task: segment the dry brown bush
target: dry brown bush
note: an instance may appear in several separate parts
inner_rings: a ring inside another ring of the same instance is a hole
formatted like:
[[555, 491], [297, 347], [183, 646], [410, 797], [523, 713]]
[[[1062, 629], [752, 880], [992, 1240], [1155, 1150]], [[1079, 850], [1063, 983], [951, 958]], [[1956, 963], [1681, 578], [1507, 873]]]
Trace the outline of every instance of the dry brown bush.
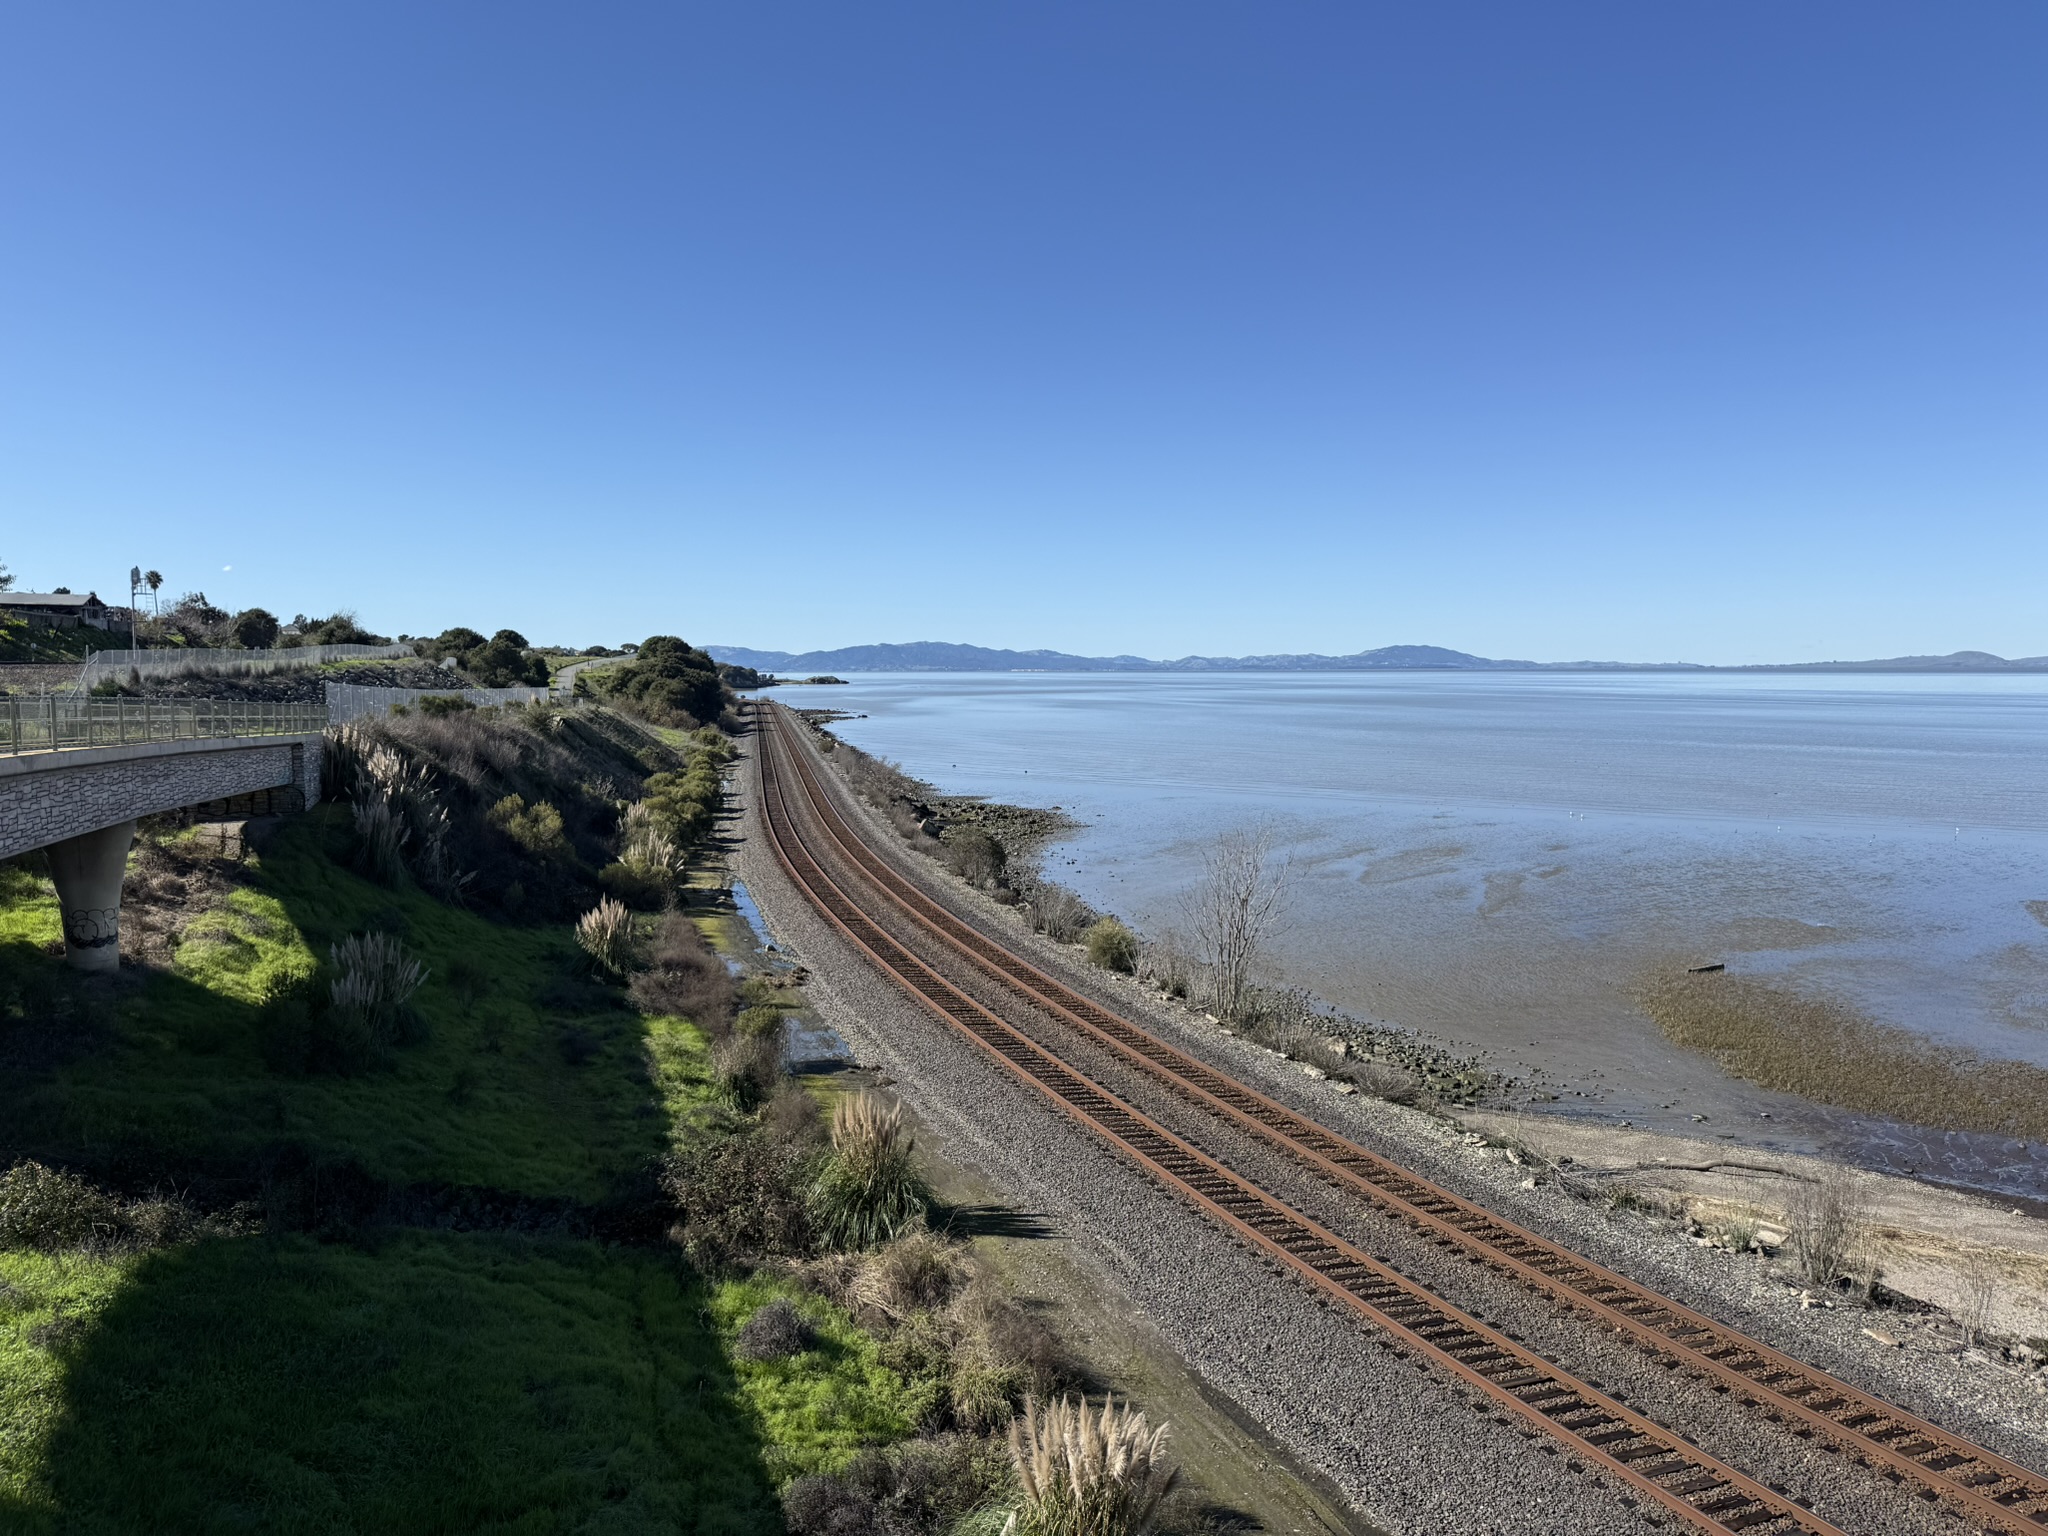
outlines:
[[777, 1083], [774, 1091], [760, 1113], [761, 1126], [770, 1135], [782, 1142], [794, 1145], [821, 1146], [828, 1138], [816, 1099], [797, 1082], [785, 1077]]
[[1270, 824], [1259, 824], [1220, 835], [1206, 854], [1203, 876], [1186, 898], [1184, 917], [1207, 971], [1215, 1013], [1227, 1020], [1246, 1019], [1253, 992], [1252, 974], [1286, 902], [1292, 878], [1290, 865], [1273, 861], [1272, 850], [1278, 834]]
[[1028, 899], [1031, 918], [1036, 929], [1058, 943], [1075, 943], [1096, 919], [1096, 913], [1074, 892], [1057, 884], [1041, 883], [1032, 888]]
[[783, 1063], [780, 1037], [735, 1033], [715, 1042], [711, 1050], [713, 1092], [724, 1102], [743, 1113], [750, 1113], [769, 1102], [781, 1077]]
[[728, 968], [687, 916], [672, 912], [661, 919], [650, 945], [645, 968], [633, 972], [628, 985], [629, 996], [644, 1012], [685, 1017], [715, 1038], [731, 1031], [737, 992]]
[[1420, 1082], [1412, 1073], [1392, 1064], [1374, 1060], [1347, 1063], [1344, 1074], [1363, 1094], [1397, 1104], [1418, 1105], [1426, 1096]]

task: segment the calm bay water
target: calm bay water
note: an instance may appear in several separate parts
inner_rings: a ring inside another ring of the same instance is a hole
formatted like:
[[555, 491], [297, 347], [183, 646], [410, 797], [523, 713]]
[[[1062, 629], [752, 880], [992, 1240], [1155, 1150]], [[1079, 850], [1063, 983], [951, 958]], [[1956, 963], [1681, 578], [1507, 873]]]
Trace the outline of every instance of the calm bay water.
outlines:
[[2048, 1158], [1991, 1138], [1929, 1137], [1764, 1094], [1669, 1046], [1629, 999], [1643, 976], [1707, 960], [1843, 1000], [1875, 1019], [1992, 1055], [2048, 1064], [2048, 677], [1393, 673], [1176, 676], [863, 674], [844, 687], [784, 691], [786, 702], [864, 713], [838, 730], [949, 792], [1067, 808], [1086, 828], [1047, 853], [1047, 872], [1153, 934], [1170, 928], [1208, 840], [1226, 826], [1270, 822], [1298, 874], [1288, 927], [1273, 956], [1278, 975], [1360, 1015], [1417, 1028], [1514, 1073], [1547, 1072], [1561, 1111], [1784, 1146], [1851, 1142], [1865, 1158], [2039, 1196]]

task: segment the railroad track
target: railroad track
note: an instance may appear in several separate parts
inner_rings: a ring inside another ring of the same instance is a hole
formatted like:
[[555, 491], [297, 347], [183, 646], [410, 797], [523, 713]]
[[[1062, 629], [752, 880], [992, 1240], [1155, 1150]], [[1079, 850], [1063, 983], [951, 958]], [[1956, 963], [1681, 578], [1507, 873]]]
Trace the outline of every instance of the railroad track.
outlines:
[[759, 753], [763, 817], [774, 852], [790, 877], [845, 939], [904, 990], [1136, 1165], [1152, 1180], [1316, 1290], [1362, 1315], [1405, 1350], [1440, 1368], [1508, 1421], [1561, 1442], [1575, 1458], [1616, 1481], [1625, 1496], [1660, 1508], [1700, 1532], [1752, 1532], [1759, 1536], [1848, 1536], [1839, 1527], [1728, 1465], [1402, 1275], [1191, 1144], [1058, 1057], [966, 994], [873, 921], [816, 857], [793, 810], [783, 763], [800, 764], [769, 707]]
[[2048, 1532], [2048, 1479], [1869, 1393], [1861, 1391], [1508, 1220], [1347, 1140], [1098, 1005], [958, 918], [875, 854], [837, 812], [801, 746], [784, 740], [781, 714], [769, 705], [765, 736], [778, 742], [830, 847], [928, 934], [1002, 986], [1194, 1106], [1276, 1150], [1316, 1178], [1365, 1200], [1383, 1214], [1600, 1326], [1803, 1440], [1818, 1441], [1865, 1464], [1882, 1476], [1933, 1495], [1980, 1530], [1999, 1533]]

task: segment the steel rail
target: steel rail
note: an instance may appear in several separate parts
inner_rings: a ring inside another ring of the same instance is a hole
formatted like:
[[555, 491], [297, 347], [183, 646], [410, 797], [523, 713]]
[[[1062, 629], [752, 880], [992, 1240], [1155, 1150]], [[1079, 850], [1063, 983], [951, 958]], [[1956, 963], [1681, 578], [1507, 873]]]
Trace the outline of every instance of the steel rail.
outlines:
[[1188, 1143], [1006, 1022], [938, 973], [868, 917], [811, 852], [786, 801], [776, 754], [786, 749], [771, 726], [758, 753], [763, 819], [779, 863], [839, 934], [896, 985], [1130, 1160], [1152, 1180], [1194, 1206], [1240, 1240], [1274, 1258], [1311, 1287], [1336, 1299], [1533, 1430], [1544, 1432], [1615, 1479], [1627, 1492], [1654, 1503], [1701, 1531], [1844, 1536], [1838, 1527], [1695, 1447], [1686, 1438], [1563, 1371], [1540, 1355], [1450, 1304]]
[[1712, 1319], [1375, 1155], [1104, 1009], [962, 922], [876, 856], [830, 804], [800, 750], [791, 757], [828, 837], [872, 880], [984, 971], [1185, 1099], [1242, 1129], [1333, 1185], [1359, 1195], [1382, 1212], [1622, 1335], [1657, 1359], [1685, 1370], [1804, 1437], [1817, 1437], [1890, 1477], [1910, 1479], [1993, 1532], [2048, 1531], [2048, 1479]]

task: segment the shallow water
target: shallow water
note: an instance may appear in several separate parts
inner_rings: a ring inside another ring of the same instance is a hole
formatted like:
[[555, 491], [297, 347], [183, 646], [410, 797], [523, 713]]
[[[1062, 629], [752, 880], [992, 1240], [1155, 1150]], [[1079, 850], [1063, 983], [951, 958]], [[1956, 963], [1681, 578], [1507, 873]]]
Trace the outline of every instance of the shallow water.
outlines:
[[1086, 827], [1047, 852], [1047, 871], [1153, 934], [1170, 928], [1206, 845], [1222, 827], [1269, 822], [1298, 876], [1275, 971], [1357, 1014], [1415, 1027], [1563, 1096], [1556, 1109], [1750, 1142], [1850, 1145], [1869, 1161], [2042, 1196], [2048, 1157], [1993, 1137], [1933, 1137], [1765, 1094], [1668, 1045], [1629, 999], [1641, 977], [1712, 960], [1845, 1001], [1876, 1019], [1993, 1056], [2048, 1061], [2048, 677], [1396, 673], [1259, 676], [856, 675], [847, 686], [783, 691], [787, 703], [863, 712], [837, 729], [948, 791], [1065, 808]]
[[[854, 1052], [841, 1035], [806, 1009], [784, 1018], [783, 1060], [794, 1072], [811, 1073], [836, 1070], [852, 1062]], [[770, 971], [790, 971], [793, 967], [776, 945], [760, 908], [743, 882], [734, 877], [729, 887], [733, 902], [751, 934], [757, 953], [752, 963], [727, 960], [737, 974], [744, 974], [758, 963]]]

